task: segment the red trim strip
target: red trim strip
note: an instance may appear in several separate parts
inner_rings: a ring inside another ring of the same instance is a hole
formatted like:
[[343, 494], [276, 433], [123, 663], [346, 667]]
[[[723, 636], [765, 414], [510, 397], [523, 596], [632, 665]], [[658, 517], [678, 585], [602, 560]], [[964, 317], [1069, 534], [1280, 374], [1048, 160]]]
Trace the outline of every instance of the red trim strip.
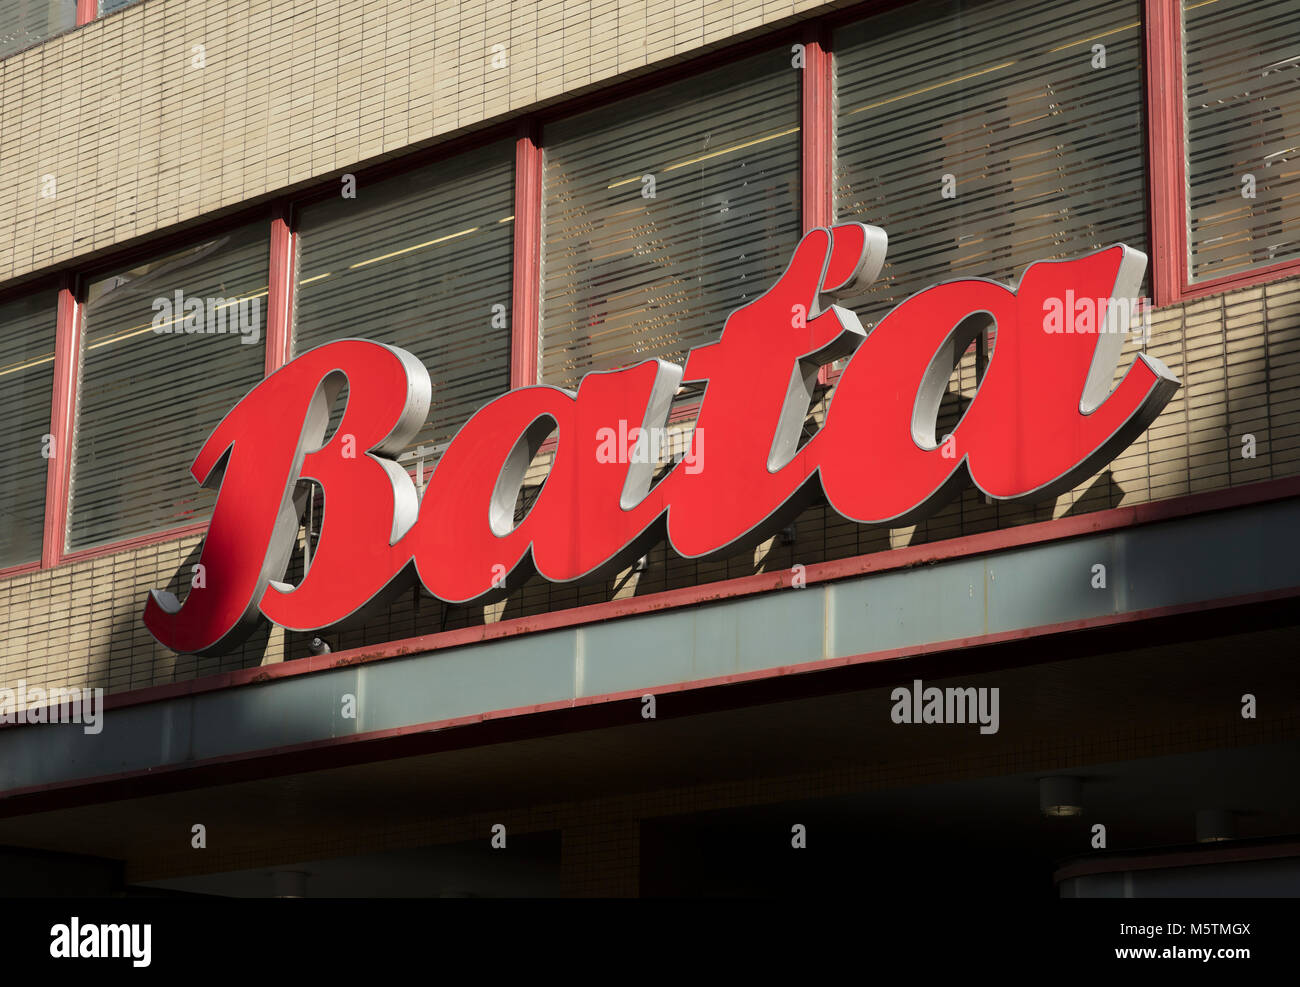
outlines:
[[[1300, 597], [1300, 586], [1221, 600], [1163, 607], [977, 636], [747, 672], [525, 706], [345, 736], [337, 736], [296, 744], [226, 755], [189, 762], [0, 791], [4, 801], [135, 779], [183, 775], [217, 766], [281, 758], [313, 751], [353, 748], [359, 745], [546, 713], [588, 708], [639, 698], [647, 693], [666, 695], [935, 654], [1011, 643], [1040, 637], [1140, 623], [1149, 620]], [[37, 806], [28, 810], [0, 811], [0, 817], [39, 811]], [[121, 704], [106, 700], [105, 708], [118, 708]], [[7, 724], [6, 729], [27, 724]]]
[[832, 65], [828, 40], [829, 34], [822, 23], [813, 22], [807, 26], [803, 40], [805, 61], [802, 76], [801, 115], [802, 169], [802, 215], [804, 232], [821, 227], [829, 227], [833, 221], [832, 180], [832, 138], [834, 123], [832, 111]]
[[1081, 861], [1067, 865], [1057, 870], [1052, 878], [1055, 883], [1082, 876], [1129, 871], [1149, 870], [1243, 861], [1276, 859], [1300, 856], [1300, 842], [1290, 841], [1260, 845], [1236, 846], [1208, 845], [1202, 850], [1189, 849], [1140, 855], [1128, 855]]
[[0, 580], [33, 572], [41, 571], [42, 563], [38, 561], [36, 562], [26, 563], [0, 568]]
[[[115, 709], [306, 674], [338, 666], [353, 665], [625, 617], [750, 596], [789, 587], [790, 574], [781, 570], [652, 594], [425, 635], [367, 648], [353, 649], [119, 693], [105, 697], [105, 708]], [[1294, 477], [1059, 519], [810, 565], [804, 575], [808, 584], [824, 582], [989, 553], [1300, 496], [1300, 477]], [[1067, 628], [1093, 626], [1084, 622], [1058, 626]]]
[[54, 454], [48, 463], [46, 487], [45, 517], [41, 565], [48, 568], [59, 564], [65, 552], [75, 417], [76, 388], [79, 375], [80, 337], [80, 308], [74, 275], [66, 274], [58, 294], [53, 398], [51, 414], [50, 434], [54, 436]]
[[99, 15], [99, 0], [77, 0], [76, 11], [76, 18], [75, 22], [76, 26], [82, 26], [95, 20]]
[[296, 235], [290, 226], [290, 207], [288, 202], [280, 202], [274, 207], [271, 221], [268, 300], [265, 346], [265, 372], [268, 377], [288, 361], [292, 350], [292, 307], [295, 299]]
[[1180, 296], [1181, 301], [1195, 300], [1216, 294], [1243, 289], [1277, 281], [1300, 274], [1300, 259], [1296, 259], [1247, 270], [1213, 279], [1191, 282], [1185, 285]]
[[1146, 0], [1144, 18], [1148, 136], [1148, 187], [1152, 258], [1153, 295], [1156, 306], [1179, 303], [1187, 275], [1187, 193], [1185, 171], [1184, 98], [1183, 94], [1181, 8], [1180, 0]]
[[521, 123], [516, 143], [514, 211], [514, 238], [510, 376], [512, 389], [539, 383], [539, 341], [542, 184], [542, 152], [535, 121], [529, 118]]
[[[833, 74], [829, 43], [830, 31], [820, 22], [811, 22], [806, 26], [803, 39], [805, 63], [801, 78], [801, 149], [802, 219], [804, 232], [821, 227], [829, 227], [833, 222], [832, 174], [833, 166]], [[826, 385], [830, 367], [819, 368], [818, 383]]]
[[175, 540], [206, 532], [209, 521], [202, 521], [157, 532], [140, 535], [101, 545], [62, 554], [58, 564], [65, 564], [83, 561], [156, 544]]

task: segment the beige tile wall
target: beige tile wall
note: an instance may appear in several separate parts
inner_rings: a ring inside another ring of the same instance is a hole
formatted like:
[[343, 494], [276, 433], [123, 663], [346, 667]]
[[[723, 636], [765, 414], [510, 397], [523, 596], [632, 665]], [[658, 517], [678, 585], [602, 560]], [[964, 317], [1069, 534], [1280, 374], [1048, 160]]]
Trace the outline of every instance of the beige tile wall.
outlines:
[[[1014, 526], [1064, 515], [1128, 505], [1300, 474], [1300, 278], [1158, 311], [1147, 351], [1163, 360], [1184, 384], [1154, 425], [1105, 471], [1057, 499], [1026, 507], [990, 505], [971, 489], [922, 525], [888, 531], [855, 525], [816, 507], [800, 517], [792, 546], [773, 539], [751, 552], [715, 563], [670, 558], [664, 546], [650, 552], [647, 569], [583, 587], [557, 586], [535, 579], [504, 601], [488, 607], [446, 607], [414, 593], [397, 601], [384, 616], [328, 639], [336, 651], [476, 624], [838, 558]], [[308, 655], [307, 636], [272, 630], [225, 658], [178, 657], [155, 644], [139, 620], [149, 588], [166, 587], [176, 592], [197, 557], [198, 537], [190, 538], [0, 580], [0, 683], [12, 685], [20, 679], [44, 686], [101, 686], [115, 693]], [[959, 397], [974, 394], [974, 362], [966, 359], [940, 414], [955, 420]], [[1256, 457], [1242, 457], [1242, 437], [1255, 435]], [[540, 458], [530, 478], [539, 483], [547, 464]], [[1130, 342], [1124, 367], [1139, 346]]]
[[[772, 26], [848, 3], [817, 0], [680, 0], [433, 0], [429, 2], [312, 0], [147, 0], [0, 62], [0, 284], [162, 229], [453, 135], [629, 73], [650, 69]], [[58, 180], [54, 198], [41, 198], [43, 175]]]
[[[0, 63], [0, 282], [403, 149], [765, 26], [826, 7], [805, 1], [682, 3], [624, 0], [523, 3], [346, 3], [148, 1]], [[336, 651], [471, 624], [960, 535], [1300, 473], [1300, 279], [1225, 294], [1157, 313], [1150, 347], [1185, 383], [1156, 423], [1106, 472], [1055, 501], [1024, 509], [989, 505], [971, 491], [920, 527], [885, 532], [851, 525], [816, 508], [800, 519], [794, 545], [772, 543], [725, 562], [695, 563], [652, 552], [647, 570], [581, 589], [535, 582], [493, 608], [446, 608], [414, 594], [397, 602], [386, 616], [331, 640]], [[305, 637], [272, 631], [224, 659], [178, 658], [153, 643], [138, 618], [150, 587], [178, 587], [199, 543], [192, 538], [0, 580], [0, 684], [95, 685], [117, 692], [305, 655]], [[963, 364], [944, 413], [953, 417], [975, 386], [973, 358]], [[40, 175], [58, 175], [57, 198], [39, 199]], [[507, 68], [491, 69], [492, 44], [506, 44]], [[1256, 458], [1242, 458], [1242, 437], [1255, 435]], [[204, 45], [204, 68], [191, 67], [198, 44]]]

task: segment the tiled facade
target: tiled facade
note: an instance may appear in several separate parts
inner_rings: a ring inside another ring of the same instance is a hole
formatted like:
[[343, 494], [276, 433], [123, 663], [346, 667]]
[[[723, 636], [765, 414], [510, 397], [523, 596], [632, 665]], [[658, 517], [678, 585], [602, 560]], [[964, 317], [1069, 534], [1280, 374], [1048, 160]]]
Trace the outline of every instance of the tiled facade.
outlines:
[[[442, 0], [427, 4], [146, 0], [0, 62], [0, 284], [46, 273], [140, 238], [308, 185], [655, 67], [840, 6], [807, 2], [685, 2], [618, 0], [504, 4]], [[1156, 311], [1148, 351], [1168, 364], [1184, 385], [1154, 424], [1104, 473], [1054, 502], [1029, 508], [989, 505], [972, 490], [916, 530], [873, 531], [812, 510], [800, 520], [793, 545], [774, 540], [750, 554], [715, 564], [669, 559], [663, 546], [652, 552], [647, 569], [582, 589], [533, 582], [501, 605], [451, 609], [412, 594], [384, 617], [333, 641], [335, 651], [445, 629], [1000, 528], [1293, 475], [1300, 471], [1300, 279], [1229, 292]], [[99, 686], [119, 692], [303, 656], [307, 640], [275, 628], [224, 659], [173, 656], [152, 641], [138, 618], [149, 588], [177, 587], [195, 560], [199, 539], [192, 537], [0, 579], [0, 678], [50, 686]], [[968, 354], [944, 410], [951, 419], [975, 386], [974, 357]], [[58, 179], [53, 199], [40, 195], [45, 175]], [[1254, 457], [1244, 456], [1246, 436], [1253, 436]], [[1138, 351], [1130, 342], [1122, 366]]]
[[[70, 269], [133, 243], [277, 198], [670, 64], [849, 5], [811, 0], [433, 0], [425, 4], [291, 0], [146, 0], [0, 61], [0, 287]], [[1108, 762], [1295, 741], [1300, 725], [1294, 698], [1270, 693], [1267, 717], [1244, 721], [1237, 711], [1238, 682], [1226, 684], [1224, 710], [1172, 706], [1150, 721], [1135, 718], [1102, 674], [1086, 720], [1041, 724], [954, 752], [864, 744], [804, 769], [694, 778], [689, 758], [673, 784], [637, 777], [634, 762], [597, 797], [557, 794], [529, 799], [506, 786], [422, 811], [427, 792], [407, 784], [399, 762], [380, 780], [341, 775], [339, 820], [317, 812], [294, 775], [268, 798], [271, 783], [184, 788], [150, 799], [135, 818], [129, 796], [34, 818], [82, 852], [124, 861], [127, 883], [486, 838], [499, 822], [513, 835], [560, 833], [562, 892], [574, 896], [634, 896], [645, 887], [643, 847], [648, 828], [676, 816], [1003, 775], [1059, 773]], [[1300, 277], [1291, 277], [1162, 308], [1153, 313], [1149, 343], [1125, 345], [1121, 374], [1141, 349], [1164, 362], [1183, 384], [1153, 425], [1103, 471], [1060, 498], [1027, 507], [990, 504], [970, 489], [923, 524], [889, 531], [858, 526], [819, 506], [799, 517], [791, 544], [778, 537], [732, 559], [705, 563], [673, 557], [662, 544], [651, 551], [645, 568], [580, 588], [534, 579], [502, 603], [452, 608], [412, 591], [366, 625], [327, 638], [335, 652], [458, 628], [1105, 510], [1300, 475]], [[0, 685], [101, 688], [118, 694], [307, 656], [310, 636], [265, 626], [245, 647], [221, 657], [177, 656], [154, 642], [140, 618], [150, 588], [181, 590], [199, 556], [200, 534], [0, 578]], [[977, 386], [974, 353], [965, 355], [940, 413], [940, 434], [968, 406]], [[185, 834], [206, 812], [221, 812], [208, 850], [196, 855]], [[20, 818], [0, 820], [0, 843], [31, 841]], [[402, 797], [400, 812], [366, 802], [387, 784]], [[524, 495], [536, 490], [549, 463], [543, 455], [530, 472]], [[1065, 674], [1040, 690], [1068, 693], [1078, 682]], [[1167, 674], [1151, 693], [1176, 696], [1181, 685]], [[147, 825], [100, 826], [101, 810], [127, 822], [147, 818]], [[1243, 641], [1288, 647], [1282, 634]], [[518, 759], [544, 758], [520, 741]]]
[[[852, 524], [815, 507], [799, 520], [794, 544], [771, 540], [751, 553], [711, 564], [671, 558], [663, 545], [651, 552], [646, 569], [585, 587], [554, 586], [536, 578], [504, 602], [485, 607], [444, 607], [434, 600], [412, 594], [393, 605], [388, 614], [331, 640], [334, 650], [371, 645], [462, 626], [625, 597], [997, 529], [1077, 513], [1130, 505], [1300, 474], [1300, 280], [1288, 280], [1162, 309], [1153, 316], [1148, 352], [1165, 362], [1184, 384], [1155, 423], [1108, 470], [1055, 501], [1026, 508], [987, 504], [971, 489], [921, 526], [887, 531]], [[197, 559], [198, 536], [0, 579], [0, 673], [6, 682], [21, 679], [44, 686], [99, 686], [120, 692], [308, 655], [307, 638], [274, 627], [223, 659], [173, 655], [153, 641], [139, 619], [149, 589], [176, 588]], [[969, 399], [975, 384], [974, 354], [968, 354], [942, 414], [955, 419], [958, 393]], [[1254, 458], [1244, 456], [1246, 436], [1254, 436]], [[1130, 342], [1120, 366], [1126, 367], [1138, 345]], [[547, 464], [542, 458], [529, 478], [536, 483]]]
[[[0, 62], [0, 283], [32, 274], [162, 230], [423, 146], [570, 95], [835, 6], [810, 0], [691, 2], [662, 0], [600, 0], [376, 2], [146, 0]], [[41, 197], [43, 175], [57, 179], [54, 198]]]

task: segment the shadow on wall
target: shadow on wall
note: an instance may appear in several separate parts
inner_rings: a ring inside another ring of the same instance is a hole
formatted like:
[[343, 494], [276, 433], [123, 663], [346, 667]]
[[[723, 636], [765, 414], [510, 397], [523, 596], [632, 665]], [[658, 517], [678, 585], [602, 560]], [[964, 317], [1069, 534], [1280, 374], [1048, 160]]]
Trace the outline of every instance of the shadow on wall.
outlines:
[[[106, 692], [119, 692], [246, 668], [261, 666], [266, 656], [271, 640], [272, 628], [264, 621], [239, 649], [220, 657], [185, 655], [179, 656], [163, 647], [152, 637], [141, 619], [145, 599], [142, 595], [138, 598], [121, 598], [114, 601], [116, 610], [106, 652], [89, 668], [88, 683], [91, 687], [103, 687]], [[201, 539], [193, 547], [177, 569], [171, 575], [164, 588], [183, 600], [201, 555], [202, 545]], [[129, 655], [129, 682], [121, 681], [120, 666], [114, 663], [113, 656]]]
[[[641, 567], [587, 586], [553, 585], [534, 577], [513, 591], [506, 600], [487, 606], [446, 606], [415, 589], [399, 598], [384, 612], [348, 629], [327, 631], [321, 635], [334, 651], [378, 646], [391, 641], [732, 578], [1009, 528], [1063, 516], [1071, 517], [1141, 501], [1294, 474], [1300, 406], [1294, 375], [1283, 361], [1269, 362], [1269, 351], [1286, 352], [1300, 333], [1291, 296], [1263, 300], [1264, 359], [1260, 367], [1254, 350], [1235, 358], [1217, 346], [1211, 356], [1189, 356], [1189, 333], [1210, 342], [1223, 338], [1205, 327], [1212, 311], [1196, 302], [1197, 329], [1188, 329], [1186, 305], [1158, 323], [1148, 350], [1164, 359], [1186, 385], [1166, 409], [1161, 421], [1179, 431], [1187, 425], [1187, 444], [1180, 455], [1145, 456], [1149, 480], [1137, 479], [1130, 491], [1119, 484], [1109, 469], [1095, 477], [1083, 492], [1035, 504], [990, 504], [971, 487], [926, 521], [908, 528], [889, 530], [855, 525], [837, 518], [823, 505], [812, 506], [797, 519], [790, 532], [722, 561], [700, 562], [674, 557], [662, 544], [649, 552]], [[158, 648], [139, 624], [138, 601], [131, 601], [114, 626], [111, 650], [132, 648], [153, 656], [145, 681], [135, 681], [134, 664], [131, 687], [262, 664], [272, 641], [265, 627], [238, 652], [218, 660], [174, 656]], [[956, 426], [974, 398], [976, 370], [973, 349], [958, 363], [940, 408], [936, 432], [944, 435]], [[1221, 406], [1198, 408], [1194, 423], [1188, 417], [1190, 387], [1220, 384], [1225, 398]], [[309, 656], [312, 634], [283, 634], [285, 660]], [[809, 417], [810, 430], [825, 417], [829, 393], [824, 387], [816, 398]], [[521, 518], [541, 491], [541, 483], [524, 486], [516, 515]], [[178, 589], [198, 558], [197, 547], [173, 576], [169, 588]], [[1242, 443], [1247, 433], [1255, 439], [1255, 458], [1243, 458]], [[297, 555], [288, 579], [300, 577], [302, 559]], [[1218, 313], [1223, 321], [1233, 310], [1220, 298]], [[1120, 371], [1131, 362], [1132, 353], [1126, 348]], [[1245, 298], [1240, 304], [1258, 309], [1259, 301]]]
[[[333, 652], [374, 647], [393, 641], [628, 597], [640, 597], [669, 590], [877, 552], [904, 545], [917, 545], [952, 537], [1049, 519], [1055, 515], [1055, 500], [1027, 507], [987, 504], [979, 492], [969, 488], [930, 519], [909, 529], [890, 529], [858, 525], [839, 518], [823, 502], [806, 509], [789, 528], [755, 548], [715, 562], [679, 558], [661, 542], [646, 555], [641, 568], [625, 570], [613, 578], [584, 585], [553, 585], [535, 575], [501, 602], [485, 605], [446, 605], [415, 588], [400, 595], [385, 611], [366, 617], [351, 627], [324, 630], [320, 635]], [[156, 645], [144, 629], [135, 603], [118, 617], [111, 649], [147, 646], [154, 649], [153, 675], [148, 681], [131, 681], [130, 688], [260, 666], [265, 661], [274, 631], [264, 622], [239, 650], [221, 658], [175, 656]], [[1068, 509], [1067, 516], [1105, 509], [1121, 502], [1124, 492], [1107, 468]], [[198, 543], [168, 580], [167, 589], [181, 597], [202, 552]], [[284, 661], [312, 656], [312, 633], [284, 632]], [[951, 389], [945, 397], [939, 421], [951, 429], [969, 405], [969, 397]], [[541, 493], [543, 483], [528, 483], [522, 487], [516, 506], [516, 522], [523, 520]], [[828, 397], [823, 391], [808, 420], [804, 435], [811, 438], [825, 412]], [[295, 552], [285, 575], [294, 584], [303, 577], [305, 558], [301, 549]], [[662, 479], [671, 467], [665, 464], [656, 479]]]

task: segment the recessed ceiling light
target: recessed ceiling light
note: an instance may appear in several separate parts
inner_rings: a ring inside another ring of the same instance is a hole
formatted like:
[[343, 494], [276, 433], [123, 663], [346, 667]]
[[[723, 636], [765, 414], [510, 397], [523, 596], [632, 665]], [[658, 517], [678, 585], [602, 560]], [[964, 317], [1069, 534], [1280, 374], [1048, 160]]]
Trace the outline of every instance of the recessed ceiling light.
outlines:
[[1078, 816], [1082, 814], [1081, 783], [1077, 777], [1065, 776], [1054, 776], [1040, 779], [1039, 785], [1040, 793], [1040, 809], [1044, 815], [1056, 817]]
[[1232, 811], [1217, 809], [1199, 809], [1196, 814], [1196, 838], [1198, 843], [1207, 843], [1228, 841], [1235, 838], [1235, 831], [1233, 815]]

